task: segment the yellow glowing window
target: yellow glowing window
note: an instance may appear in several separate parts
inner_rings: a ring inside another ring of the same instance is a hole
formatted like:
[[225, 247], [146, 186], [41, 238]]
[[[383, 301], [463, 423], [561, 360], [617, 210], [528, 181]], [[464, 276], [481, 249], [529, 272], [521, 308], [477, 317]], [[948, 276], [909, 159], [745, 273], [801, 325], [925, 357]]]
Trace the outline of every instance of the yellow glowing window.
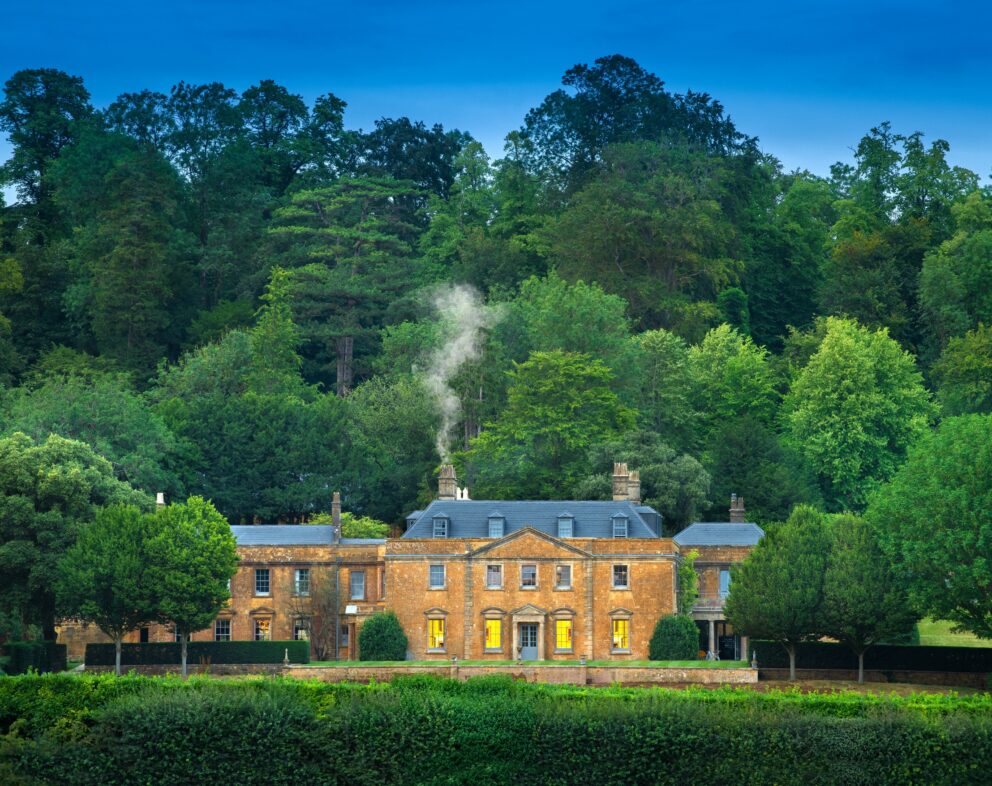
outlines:
[[613, 649], [620, 650], [629, 649], [629, 621], [624, 619], [613, 620]]
[[501, 620], [497, 619], [487, 619], [485, 622], [485, 649], [501, 649]]
[[556, 635], [556, 649], [561, 650], [572, 650], [572, 620], [568, 619], [560, 619], [556, 621], [555, 629]]
[[444, 619], [429, 619], [429, 649], [443, 649], [444, 645]]

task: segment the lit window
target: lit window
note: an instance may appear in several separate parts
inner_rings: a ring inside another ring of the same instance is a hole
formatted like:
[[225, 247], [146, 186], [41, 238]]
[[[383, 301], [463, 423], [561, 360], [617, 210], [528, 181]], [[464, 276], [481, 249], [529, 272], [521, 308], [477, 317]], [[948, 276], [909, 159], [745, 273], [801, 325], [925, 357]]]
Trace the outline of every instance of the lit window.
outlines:
[[501, 639], [502, 621], [499, 619], [485, 619], [485, 649], [490, 650], [500, 650], [502, 646]]
[[214, 627], [214, 641], [231, 641], [231, 621], [228, 619], [216, 619]]
[[363, 600], [365, 597], [365, 571], [350, 571], [350, 598], [353, 600]]
[[257, 595], [266, 596], [270, 594], [270, 570], [262, 568], [264, 569], [255, 569], [255, 594]]
[[572, 619], [558, 619], [555, 623], [556, 650], [561, 651], [571, 651], [573, 646], [572, 643]]
[[491, 517], [489, 520], [489, 538], [500, 538], [504, 536], [505, 520], [501, 517]]
[[612, 639], [612, 646], [613, 650], [629, 650], [629, 620], [623, 619], [614, 619], [612, 625], [613, 636]]
[[294, 590], [296, 595], [301, 596], [308, 596], [310, 593], [310, 568], [301, 568], [295, 570]]
[[729, 595], [731, 576], [729, 569], [721, 569], [719, 576], [719, 592], [721, 598], [725, 598]]
[[574, 533], [574, 519], [569, 516], [564, 516], [558, 518], [558, 538], [572, 538]]
[[433, 538], [447, 538], [448, 534], [448, 519], [445, 517], [435, 517], [433, 520]]
[[615, 516], [613, 519], [613, 538], [628, 538], [628, 519], [623, 516]]
[[444, 644], [445, 620], [442, 618], [429, 620], [429, 633], [428, 650], [444, 650]]
[[309, 640], [310, 624], [310, 617], [299, 617], [294, 619], [293, 632], [293, 640]]
[[502, 569], [502, 565], [496, 564], [487, 565], [486, 578], [486, 586], [490, 589], [502, 589], [503, 584]]
[[625, 589], [629, 588], [629, 573], [627, 565], [613, 565], [612, 571], [613, 585], [613, 589]]
[[521, 587], [537, 587], [537, 564], [525, 564], [521, 566]]
[[432, 589], [443, 589], [445, 586], [445, 565], [441, 564], [431, 564], [429, 567], [429, 587]]
[[571, 588], [571, 565], [558, 565], [556, 568], [556, 589], [567, 589]]
[[259, 641], [266, 641], [270, 639], [271, 623], [271, 619], [254, 619], [254, 640]]

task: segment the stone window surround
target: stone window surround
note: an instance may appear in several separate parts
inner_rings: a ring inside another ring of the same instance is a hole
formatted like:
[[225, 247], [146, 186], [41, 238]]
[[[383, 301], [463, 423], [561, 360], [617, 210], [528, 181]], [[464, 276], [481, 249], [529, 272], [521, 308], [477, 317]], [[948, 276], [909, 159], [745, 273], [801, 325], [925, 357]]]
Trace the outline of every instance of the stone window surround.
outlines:
[[[443, 563], [434, 562], [428, 564], [428, 587], [429, 591], [435, 591], [446, 590], [447, 576], [446, 565]], [[440, 568], [441, 578], [441, 584], [435, 584], [433, 580], [434, 574], [434, 568]]]
[[[254, 575], [254, 595], [257, 597], [267, 597], [271, 595], [271, 572], [269, 568], [255, 568]], [[264, 584], [266, 588], [263, 592], [259, 590], [261, 574], [262, 575], [263, 570], [265, 578]]]
[[[503, 590], [505, 587], [505, 575], [502, 562], [486, 562], [485, 583], [485, 589], [490, 590]], [[499, 567], [499, 573], [500, 581], [499, 585], [490, 584], [489, 579], [489, 567]]]
[[[358, 570], [349, 568], [348, 585], [348, 595], [350, 600], [365, 600], [367, 595], [366, 584], [366, 572], [364, 569]], [[361, 593], [356, 595], [355, 588], [355, 579], [360, 575], [361, 577]]]
[[[615, 591], [630, 591], [631, 589], [630, 563], [611, 563], [611, 589]], [[616, 579], [615, 569], [619, 567], [625, 568], [626, 578], [626, 584], [620, 585], [615, 583]]]
[[[564, 562], [555, 564], [555, 578], [554, 591], [573, 591], [574, 568], [573, 563], [569, 562]], [[558, 567], [567, 567], [568, 569], [569, 579], [567, 584], [561, 586], [558, 582]]]
[[[574, 653], [575, 633], [575, 620], [576, 614], [574, 610], [566, 607], [562, 607], [552, 611], [550, 615], [553, 622], [553, 632], [555, 644], [554, 651], [557, 654], [569, 654]], [[571, 635], [572, 647], [565, 649], [558, 648], [557, 643], [557, 624], [559, 620], [567, 620], [571, 622]]]
[[[312, 572], [310, 566], [294, 566], [292, 575], [293, 577], [292, 587], [294, 596], [301, 597], [309, 597], [310, 593], [311, 576]], [[306, 571], [306, 592], [300, 592], [301, 581], [299, 581], [300, 575], [300, 571]]]
[[[539, 589], [539, 574], [538, 563], [534, 561], [520, 562], [520, 583], [519, 590], [530, 591]], [[530, 568], [531, 566], [534, 570], [534, 584], [530, 585], [524, 583], [524, 568]]]
[[[490, 607], [483, 610], [481, 613], [483, 617], [483, 652], [489, 654], [496, 654], [505, 652], [506, 640], [505, 635], [507, 612], [502, 609], [494, 607]], [[485, 629], [486, 623], [491, 620], [498, 620], [500, 623], [500, 646], [497, 648], [492, 648], [486, 647], [486, 631]]]
[[[230, 616], [222, 616], [215, 619], [214, 624], [214, 641], [232, 641], [232, 620]], [[225, 623], [226, 632], [221, 633], [219, 626], [221, 623]]]
[[[426, 643], [426, 652], [431, 654], [442, 653], [446, 652], [446, 647], [448, 631], [447, 629], [446, 620], [448, 613], [446, 610], [435, 607], [425, 611], [424, 614], [427, 620], [427, 625], [428, 635]], [[429, 646], [430, 642], [430, 620], [442, 620], [443, 628], [443, 633], [442, 646], [439, 648], [432, 648]]]
[[[631, 641], [631, 620], [634, 612], [624, 608], [618, 608], [609, 612], [610, 624], [609, 632], [610, 638], [610, 652], [618, 654], [628, 654], [632, 652]], [[628, 646], [625, 648], [615, 648], [613, 645], [613, 623], [617, 620], [625, 620], [627, 623], [627, 642]]]

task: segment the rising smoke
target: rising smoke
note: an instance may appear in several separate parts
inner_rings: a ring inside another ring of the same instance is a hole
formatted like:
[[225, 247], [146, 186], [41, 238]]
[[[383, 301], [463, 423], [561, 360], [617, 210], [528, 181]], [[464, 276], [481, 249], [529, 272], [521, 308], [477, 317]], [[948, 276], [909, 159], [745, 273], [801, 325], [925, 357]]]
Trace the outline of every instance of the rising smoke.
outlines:
[[433, 304], [445, 335], [445, 342], [428, 358], [428, 368], [421, 371], [425, 383], [437, 402], [441, 417], [441, 423], [436, 442], [438, 452], [445, 463], [450, 460], [450, 446], [452, 434], [461, 414], [461, 403], [449, 383], [465, 362], [478, 359], [482, 347], [483, 331], [499, 322], [501, 313], [498, 308], [485, 305], [476, 289], [466, 285], [447, 285], [436, 290], [433, 296]]

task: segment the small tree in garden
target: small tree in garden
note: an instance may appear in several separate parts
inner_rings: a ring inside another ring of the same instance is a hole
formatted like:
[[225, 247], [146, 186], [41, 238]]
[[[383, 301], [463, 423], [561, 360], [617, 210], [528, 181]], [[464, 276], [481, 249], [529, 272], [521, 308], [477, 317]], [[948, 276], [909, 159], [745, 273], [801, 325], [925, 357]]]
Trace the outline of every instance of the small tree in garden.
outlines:
[[337, 659], [339, 616], [339, 586], [335, 576], [335, 568], [312, 568], [310, 574], [309, 591], [306, 595], [297, 594], [294, 579], [290, 578], [281, 594], [285, 601], [283, 605], [286, 612], [290, 617], [301, 620], [310, 642], [316, 660], [326, 660]]
[[740, 633], [756, 638], [763, 638], [779, 642], [789, 654], [791, 680], [795, 680], [796, 647], [800, 643], [818, 638], [824, 579], [829, 543], [822, 513], [809, 506], [798, 506], [786, 523], [770, 529], [743, 563], [732, 569], [732, 583], [725, 607], [726, 617]]
[[699, 649], [699, 630], [694, 620], [686, 615], [681, 614], [665, 616], [659, 619], [656, 625], [649, 644], [649, 659], [662, 661], [669, 660], [692, 660], [697, 658]]
[[230, 597], [228, 582], [236, 572], [238, 559], [235, 539], [226, 520], [211, 503], [200, 497], [190, 497], [186, 503], [170, 505], [157, 511], [153, 518], [153, 533], [147, 544], [149, 559], [146, 580], [154, 595], [157, 621], [173, 625], [180, 636], [182, 675], [187, 676], [187, 646], [190, 634], [209, 625]]
[[881, 641], [897, 639], [910, 633], [919, 617], [911, 608], [906, 586], [880, 548], [874, 530], [861, 518], [849, 514], [836, 517], [830, 526], [830, 549], [824, 581], [824, 591], [820, 626], [823, 633], [845, 643], [858, 656], [858, 682], [864, 682], [864, 654], [872, 646]]
[[359, 632], [359, 644], [360, 660], [367, 661], [396, 661], [406, 659], [408, 640], [395, 614], [391, 610], [374, 614], [365, 621]]
[[148, 563], [145, 546], [150, 530], [150, 516], [133, 506], [117, 505], [97, 510], [94, 522], [81, 527], [77, 540], [60, 561], [57, 591], [59, 606], [63, 613], [95, 624], [115, 642], [115, 673], [121, 675], [121, 642], [127, 633], [155, 619], [155, 612], [144, 576]]

